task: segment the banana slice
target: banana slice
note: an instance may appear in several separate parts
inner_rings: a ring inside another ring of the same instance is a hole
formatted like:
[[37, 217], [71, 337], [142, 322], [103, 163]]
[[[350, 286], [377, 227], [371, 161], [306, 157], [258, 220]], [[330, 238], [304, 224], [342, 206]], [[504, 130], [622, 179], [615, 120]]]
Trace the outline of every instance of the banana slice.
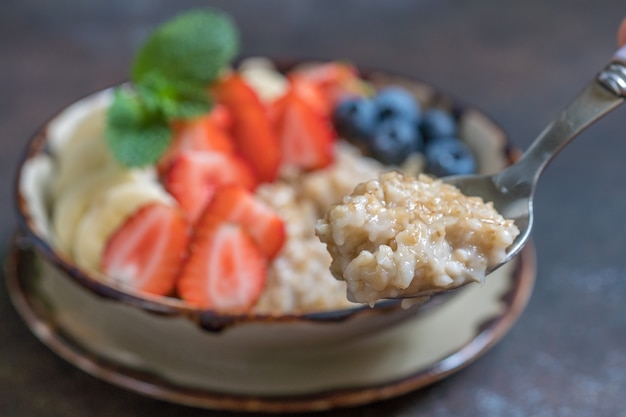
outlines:
[[73, 241], [73, 246], [72, 250], [74, 259], [79, 266], [89, 271], [97, 273], [100, 269], [101, 259], [106, 243], [113, 232], [133, 213], [142, 206], [148, 203], [157, 202], [173, 205], [175, 201], [162, 187], [159, 183], [148, 181], [135, 181], [121, 184], [113, 187], [108, 190], [97, 200], [91, 206], [79, 222]]
[[[51, 195], [53, 199], [57, 199], [76, 183], [77, 180], [93, 172], [103, 170], [116, 163], [113, 158], [102, 135], [91, 136], [78, 138], [68, 143], [64, 150], [56, 156], [56, 163], [57, 171], [52, 186]], [[122, 166], [117, 168], [122, 171]]]
[[242, 62], [239, 68], [240, 73], [246, 81], [256, 92], [262, 101], [267, 102], [272, 102], [284, 94], [288, 88], [288, 83], [287, 78], [278, 72], [271, 61], [264, 58], [249, 58]]
[[56, 157], [62, 154], [72, 146], [76, 141], [80, 141], [84, 138], [101, 136], [105, 129], [107, 109], [112, 101], [113, 96], [111, 90], [105, 90], [105, 91], [94, 94], [70, 106], [51, 121], [48, 127], [48, 143], [52, 154]]
[[80, 178], [94, 171], [102, 169], [111, 164], [116, 164], [109, 150], [104, 137], [107, 110], [111, 101], [111, 92], [107, 90], [88, 97], [76, 103], [65, 110], [51, 122], [48, 128], [48, 142], [50, 150], [56, 161], [56, 171], [51, 188], [51, 195], [53, 199], [58, 199], [60, 195]]
[[93, 172], [82, 177], [77, 177], [57, 199], [52, 202], [52, 223], [55, 247], [62, 252], [69, 255], [73, 244], [76, 228], [82, 217], [94, 201], [98, 200], [107, 190], [117, 185], [135, 181], [136, 174], [132, 171], [119, 169], [113, 165], [105, 169]]

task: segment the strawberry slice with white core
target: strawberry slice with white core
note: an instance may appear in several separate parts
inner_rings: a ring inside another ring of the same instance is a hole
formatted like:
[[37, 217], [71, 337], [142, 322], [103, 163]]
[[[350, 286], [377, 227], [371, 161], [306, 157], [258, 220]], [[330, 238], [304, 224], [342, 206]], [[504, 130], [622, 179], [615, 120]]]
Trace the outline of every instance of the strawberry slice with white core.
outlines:
[[161, 158], [158, 165], [161, 172], [165, 171], [176, 157], [181, 153], [187, 151], [216, 151], [231, 154], [235, 154], [235, 145], [233, 140], [222, 127], [219, 126], [212, 113], [189, 120], [183, 120], [175, 122], [173, 126], [173, 138], [172, 143], [165, 154]]
[[190, 254], [184, 266], [177, 285], [178, 292], [182, 299], [197, 307], [232, 314], [244, 313], [250, 310], [256, 302], [265, 284], [267, 261], [254, 241], [241, 225], [224, 222], [216, 222], [208, 229], [201, 229], [192, 240]]
[[316, 84], [312, 81], [302, 76], [292, 75], [289, 78], [291, 95], [292, 93], [299, 97], [309, 105], [313, 109], [322, 116], [329, 117], [333, 108], [333, 103], [329, 102], [325, 96], [323, 90]]
[[335, 62], [331, 62], [298, 69], [292, 73], [298, 76], [306, 78], [315, 84], [319, 87], [331, 106], [335, 105], [341, 100], [351, 96], [362, 96], [365, 92], [357, 71], [355, 67], [347, 63]]
[[185, 255], [188, 242], [189, 228], [183, 214], [176, 208], [160, 203], [152, 203], [141, 207], [122, 224], [112, 235], [107, 242], [102, 258], [102, 271], [112, 278], [138, 290], [149, 293], [160, 295], [166, 295], [172, 292], [175, 286], [175, 282]]
[[223, 131], [228, 132], [232, 127], [233, 120], [229, 110], [224, 106], [220, 104], [214, 104], [214, 105], [209, 114], [210, 119], [214, 125], [222, 129]]
[[317, 111], [316, 107], [310, 104], [307, 98], [299, 95], [299, 90], [295, 89], [289, 92], [281, 101], [273, 115], [275, 127], [279, 134], [282, 157], [282, 164], [296, 166], [306, 170], [312, 170], [327, 167], [333, 160], [333, 145], [336, 136], [327, 117]]
[[257, 184], [254, 174], [250, 166], [241, 157], [218, 152], [203, 151], [183, 152], [173, 161], [164, 181], [165, 188], [177, 201], [188, 217], [191, 223], [194, 224], [212, 198], [216, 188], [223, 185], [236, 184], [248, 190], [253, 190]]
[[276, 256], [285, 242], [286, 234], [284, 222], [277, 213], [249, 191], [239, 186], [232, 185], [220, 187], [216, 190], [211, 202], [197, 223], [197, 228], [202, 229], [209, 228], [211, 224], [219, 221], [236, 223], [244, 227], [257, 244], [265, 256], [270, 259]]

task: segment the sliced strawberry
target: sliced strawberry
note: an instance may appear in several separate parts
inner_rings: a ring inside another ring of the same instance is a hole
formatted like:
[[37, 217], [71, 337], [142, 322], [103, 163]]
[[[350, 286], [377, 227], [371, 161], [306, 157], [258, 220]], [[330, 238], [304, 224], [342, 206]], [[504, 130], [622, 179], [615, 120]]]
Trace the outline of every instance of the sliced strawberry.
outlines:
[[329, 103], [333, 106], [339, 101], [348, 96], [363, 95], [363, 84], [358, 75], [358, 71], [354, 66], [347, 63], [337, 62], [329, 62], [298, 69], [292, 73], [300, 77], [304, 77], [318, 86], [322, 91]]
[[225, 131], [231, 130], [232, 126], [232, 117], [230, 113], [226, 107], [220, 104], [215, 104], [209, 114], [209, 117], [215, 125]]
[[298, 96], [317, 112], [323, 116], [330, 116], [333, 106], [324, 95], [324, 92], [320, 86], [314, 82], [302, 76], [293, 75], [289, 77], [290, 87], [290, 93]]
[[280, 149], [276, 135], [269, 119], [267, 110], [254, 91], [240, 76], [235, 74], [226, 77], [215, 85], [214, 89], [218, 102], [228, 110], [232, 117], [232, 134], [239, 152], [252, 166], [260, 182], [270, 182], [276, 179], [280, 162]]
[[214, 194], [216, 187], [231, 184], [237, 184], [248, 190], [254, 189], [257, 183], [251, 168], [243, 159], [236, 155], [231, 155], [219, 152], [205, 151], [197, 151], [193, 152], [183, 152], [174, 159], [164, 179], [164, 185], [166, 189], [178, 202], [192, 224], [196, 221]]
[[279, 134], [282, 158], [284, 164], [296, 166], [308, 170], [323, 168], [331, 163], [333, 159], [333, 143], [336, 136], [327, 117], [322, 114], [310, 103], [306, 97], [301, 96], [299, 90], [293, 88], [288, 93], [274, 109], [273, 118], [274, 126]]
[[242, 225], [258, 245], [265, 256], [270, 259], [277, 255], [285, 241], [286, 235], [284, 222], [278, 214], [249, 191], [239, 186], [232, 185], [218, 188], [209, 204], [196, 225], [199, 230], [209, 228], [210, 224], [219, 221], [236, 223]]
[[104, 273], [113, 278], [141, 291], [161, 295], [166, 295], [172, 292], [175, 286], [175, 282], [184, 258], [188, 242], [188, 232], [189, 228], [183, 214], [177, 209], [161, 203], [151, 203], [140, 208], [119, 227], [108, 240], [103, 254], [101, 268]]
[[180, 297], [195, 306], [206, 309], [212, 309], [222, 312], [238, 314], [248, 312], [257, 300], [265, 284], [267, 261], [257, 245], [242, 226], [231, 223], [218, 223], [212, 223], [210, 229], [204, 229], [192, 239], [190, 254], [183, 268], [182, 273], [178, 281], [177, 288]]
[[178, 121], [173, 126], [174, 135], [172, 143], [167, 151], [159, 162], [159, 171], [164, 172], [175, 158], [182, 152], [200, 150], [217, 151], [231, 154], [235, 153], [235, 145], [233, 140], [215, 121], [211, 113], [190, 120]]

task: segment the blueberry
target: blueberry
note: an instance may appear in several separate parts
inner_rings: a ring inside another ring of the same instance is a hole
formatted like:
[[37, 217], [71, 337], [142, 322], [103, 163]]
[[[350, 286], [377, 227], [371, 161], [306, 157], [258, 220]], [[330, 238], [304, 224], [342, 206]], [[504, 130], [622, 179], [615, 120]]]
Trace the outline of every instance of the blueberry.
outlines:
[[426, 145], [425, 150], [427, 172], [435, 176], [441, 177], [451, 175], [458, 175], [475, 173], [476, 169], [476, 161], [469, 147], [463, 142], [453, 137], [439, 139]]
[[333, 114], [333, 122], [338, 133], [347, 139], [363, 139], [371, 137], [375, 128], [376, 116], [376, 108], [372, 100], [361, 98], [350, 98], [340, 102], [334, 109]]
[[423, 148], [423, 144], [421, 135], [412, 122], [401, 118], [396, 118], [380, 122], [374, 135], [369, 142], [369, 147], [373, 157], [386, 164], [395, 165], [400, 165], [411, 153], [420, 152]]
[[414, 123], [418, 122], [421, 116], [421, 111], [419, 103], [413, 95], [404, 88], [395, 87], [387, 87], [379, 91], [374, 99], [377, 109], [377, 117], [379, 121], [384, 121], [388, 119], [401, 118], [409, 120]]
[[420, 128], [426, 142], [429, 142], [436, 139], [453, 137], [457, 136], [457, 123], [451, 114], [444, 110], [440, 109], [428, 109], [424, 114], [420, 123]]

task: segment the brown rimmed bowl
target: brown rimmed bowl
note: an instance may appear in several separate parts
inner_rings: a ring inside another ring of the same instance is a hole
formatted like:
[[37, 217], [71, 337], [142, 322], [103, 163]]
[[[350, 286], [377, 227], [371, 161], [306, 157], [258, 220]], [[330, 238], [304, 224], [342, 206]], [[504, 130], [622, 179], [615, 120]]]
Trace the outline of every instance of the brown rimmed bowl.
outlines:
[[[46, 199], [47, 182], [53, 174], [54, 164], [49, 154], [48, 134], [50, 125], [69, 115], [88, 118], [93, 111], [103, 111], [112, 91], [105, 90], [81, 99], [64, 109], [41, 128], [28, 144], [17, 175], [15, 191], [19, 228], [12, 253], [6, 265], [10, 291], [16, 306], [31, 328], [47, 345], [79, 367], [106, 380], [154, 397], [204, 407], [244, 410], [279, 411], [311, 410], [358, 404], [400, 394], [446, 376], [483, 352], [503, 335], [521, 311], [530, 292], [534, 270], [530, 249], [514, 263], [496, 272], [488, 281], [500, 281], [501, 286], [491, 292], [477, 287], [425, 305], [403, 308], [399, 301], [384, 301], [372, 308], [363, 306], [315, 313], [275, 315], [227, 315], [195, 308], [178, 299], [148, 295], [123, 286], [101, 281], [82, 271], [50, 244]], [[424, 82], [382, 71], [364, 71], [367, 79], [378, 87], [390, 84], [402, 85], [410, 89], [424, 106], [443, 106], [458, 116], [461, 138], [474, 150], [480, 173], [492, 173], [509, 164], [515, 155], [503, 131], [480, 111], [462, 104]], [[441, 337], [435, 323], [446, 327], [442, 317], [467, 297], [486, 298], [477, 317], [465, 317], [463, 339], [449, 343], [450, 336]], [[500, 322], [480, 349], [472, 345], [471, 353], [455, 366], [424, 374], [424, 369], [462, 351], [487, 329], [485, 323], [494, 322]], [[418, 350], [424, 333], [431, 340], [443, 339], [420, 360], [396, 357], [397, 351], [409, 348], [405, 355]], [[281, 68], [287, 69], [296, 63], [281, 63]], [[421, 326], [436, 326], [425, 333]]]

